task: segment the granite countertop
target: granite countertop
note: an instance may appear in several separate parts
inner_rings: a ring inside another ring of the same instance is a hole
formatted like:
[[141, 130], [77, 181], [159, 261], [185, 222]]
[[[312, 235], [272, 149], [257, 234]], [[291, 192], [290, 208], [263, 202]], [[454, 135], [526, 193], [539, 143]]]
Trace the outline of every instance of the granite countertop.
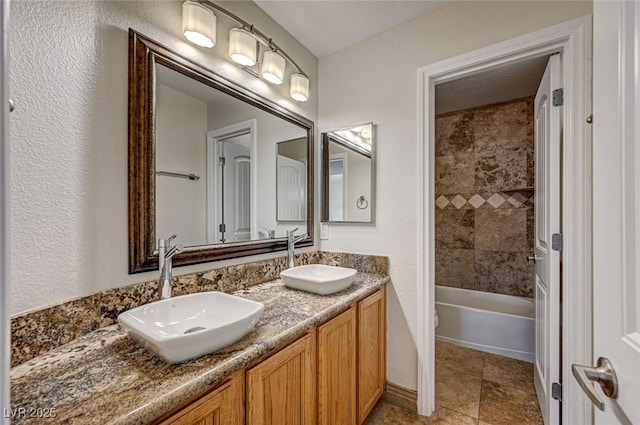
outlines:
[[307, 331], [388, 282], [388, 276], [358, 273], [353, 286], [334, 295], [321, 296], [289, 289], [279, 279], [232, 293], [265, 304], [265, 311], [254, 331], [236, 343], [217, 352], [182, 364], [171, 365], [135, 343], [118, 324], [102, 328], [11, 369], [11, 409], [24, 408], [23, 414], [13, 414], [12, 424], [38, 423], [103, 424], [145, 424], [212, 388], [230, 374], [251, 364], [257, 359], [296, 339]]

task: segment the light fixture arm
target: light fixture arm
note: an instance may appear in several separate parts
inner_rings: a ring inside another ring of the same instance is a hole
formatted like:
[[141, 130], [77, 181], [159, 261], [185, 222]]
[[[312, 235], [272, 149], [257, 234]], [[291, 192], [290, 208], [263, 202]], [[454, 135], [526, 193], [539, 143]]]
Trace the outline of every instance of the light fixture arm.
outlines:
[[282, 55], [282, 57], [294, 67], [298, 73], [303, 75], [307, 78], [309, 77], [296, 62], [281, 48], [269, 37], [248, 22], [227, 10], [209, 0], [194, 0], [194, 1], [221, 13], [244, 27], [244, 29], [253, 35], [259, 43]]

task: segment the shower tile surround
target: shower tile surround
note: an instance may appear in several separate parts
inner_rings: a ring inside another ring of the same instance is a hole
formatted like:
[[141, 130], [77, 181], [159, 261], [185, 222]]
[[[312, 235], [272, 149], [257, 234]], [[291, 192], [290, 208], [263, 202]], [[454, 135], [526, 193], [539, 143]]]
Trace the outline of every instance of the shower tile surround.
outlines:
[[533, 251], [534, 203], [534, 164], [533, 97], [449, 113], [436, 116], [435, 177], [436, 284], [516, 296], [533, 297], [534, 268], [526, 259]]
[[[11, 317], [11, 367], [16, 366], [98, 329], [117, 323], [117, 316], [122, 312], [159, 299], [158, 284], [156, 280], [103, 291], [57, 305]], [[279, 278], [280, 272], [286, 269], [286, 257], [279, 257], [274, 259], [248, 263], [179, 276], [173, 277], [173, 295], [176, 296], [199, 292], [212, 291], [233, 292]], [[296, 264], [323, 264], [353, 268], [361, 272], [388, 276], [388, 257], [346, 253], [313, 251], [296, 254]]]

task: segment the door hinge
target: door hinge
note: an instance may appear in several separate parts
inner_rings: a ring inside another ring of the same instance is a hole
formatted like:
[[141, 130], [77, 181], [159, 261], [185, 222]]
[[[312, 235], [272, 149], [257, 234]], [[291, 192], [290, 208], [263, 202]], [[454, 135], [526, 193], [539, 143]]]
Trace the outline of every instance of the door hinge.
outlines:
[[225, 166], [226, 162], [226, 158], [222, 156], [223, 157], [219, 157], [219, 165], [224, 166]]
[[556, 233], [552, 234], [552, 249], [556, 251], [562, 251], [563, 249], [563, 235], [560, 233]]
[[225, 233], [226, 231], [226, 223], [225, 225], [224, 223], [219, 225], [219, 232], [221, 233]]
[[552, 388], [551, 395], [553, 399], [560, 401], [562, 401], [562, 384], [560, 383], [554, 383], [556, 382], [552, 383]]
[[552, 102], [553, 106], [562, 106], [563, 104], [563, 88], [560, 88], [553, 91]]

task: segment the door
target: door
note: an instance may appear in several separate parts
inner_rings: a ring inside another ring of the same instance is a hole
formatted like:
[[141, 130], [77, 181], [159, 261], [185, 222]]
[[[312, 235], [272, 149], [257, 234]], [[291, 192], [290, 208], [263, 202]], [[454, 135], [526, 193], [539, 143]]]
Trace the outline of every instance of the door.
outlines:
[[318, 425], [356, 425], [356, 309], [353, 307], [318, 328], [318, 388], [319, 392], [318, 419]]
[[554, 106], [553, 91], [561, 88], [560, 73], [560, 55], [552, 55], [549, 60], [534, 102], [535, 170], [535, 228], [534, 232], [535, 268], [535, 300], [536, 306], [534, 383], [545, 425], [559, 424], [560, 410], [559, 402], [552, 398], [552, 384], [559, 381], [560, 346], [560, 251], [554, 250], [552, 235], [560, 232], [560, 168], [561, 106]]
[[220, 185], [219, 196], [219, 212], [217, 230], [217, 242], [227, 243], [250, 240], [251, 234], [251, 163], [249, 143], [250, 139], [249, 135], [243, 135], [219, 142], [219, 156], [218, 161], [220, 177], [218, 181]]
[[304, 221], [306, 218], [306, 163], [281, 155], [277, 155], [277, 221]]
[[[617, 376], [617, 393], [611, 398], [607, 397], [600, 386], [584, 381], [581, 385], [596, 405], [605, 410], [595, 409], [595, 423], [599, 425], [640, 424], [640, 61], [640, 5], [635, 1], [594, 2], [593, 179], [593, 345], [594, 359], [608, 358]], [[591, 375], [591, 379], [596, 380], [607, 377]], [[590, 379], [585, 373], [582, 378]]]
[[246, 373], [247, 409], [247, 425], [316, 425], [316, 335], [313, 331], [251, 369]]
[[345, 201], [347, 194], [346, 182], [347, 172], [347, 163], [345, 154], [337, 154], [330, 157], [329, 162], [329, 221], [343, 221], [345, 218], [346, 205]]

